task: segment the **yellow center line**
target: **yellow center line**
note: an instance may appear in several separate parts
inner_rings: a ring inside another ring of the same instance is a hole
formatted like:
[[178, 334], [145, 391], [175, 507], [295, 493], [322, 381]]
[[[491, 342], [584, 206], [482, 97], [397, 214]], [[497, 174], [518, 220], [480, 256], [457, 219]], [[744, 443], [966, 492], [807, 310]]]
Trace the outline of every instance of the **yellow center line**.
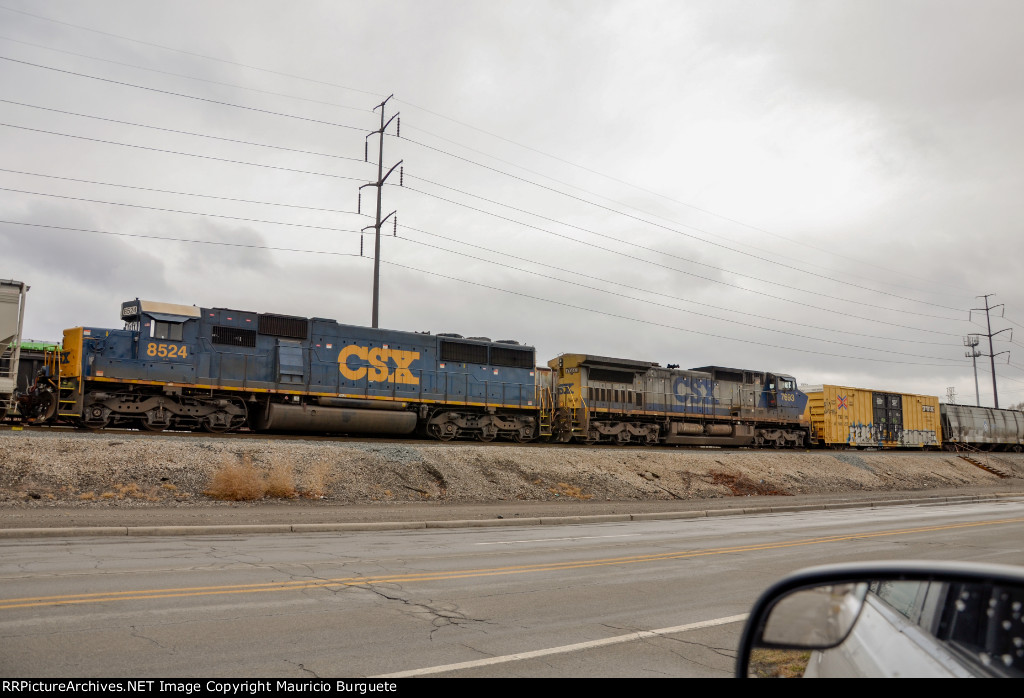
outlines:
[[937, 525], [873, 532], [854, 533], [784, 541], [662, 553], [603, 558], [573, 562], [543, 563], [440, 572], [407, 573], [377, 576], [271, 582], [245, 584], [102, 592], [16, 598], [0, 601], [0, 610], [32, 607], [70, 605], [133, 600], [294, 591], [319, 588], [369, 586], [383, 584], [406, 583], [571, 570], [605, 566], [636, 564], [719, 555], [762, 551], [871, 538], [1018, 523], [1024, 523], [1024, 517], [977, 522]]

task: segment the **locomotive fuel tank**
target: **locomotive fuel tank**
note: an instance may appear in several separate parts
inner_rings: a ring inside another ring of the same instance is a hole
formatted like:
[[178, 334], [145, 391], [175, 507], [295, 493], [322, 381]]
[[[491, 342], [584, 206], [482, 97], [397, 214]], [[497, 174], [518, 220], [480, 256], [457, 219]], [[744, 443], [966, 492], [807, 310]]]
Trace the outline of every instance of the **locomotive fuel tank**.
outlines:
[[404, 435], [411, 434], [417, 426], [417, 413], [408, 411], [329, 407], [313, 404], [292, 405], [281, 403], [271, 403], [251, 417], [251, 425], [258, 431], [279, 431], [359, 434], [383, 434]]

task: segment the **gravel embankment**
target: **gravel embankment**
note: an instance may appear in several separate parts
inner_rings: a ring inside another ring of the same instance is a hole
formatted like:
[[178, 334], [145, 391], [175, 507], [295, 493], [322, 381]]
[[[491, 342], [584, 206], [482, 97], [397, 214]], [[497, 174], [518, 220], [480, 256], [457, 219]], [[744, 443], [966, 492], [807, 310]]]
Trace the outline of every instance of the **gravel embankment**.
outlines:
[[0, 516], [15, 509], [57, 507], [107, 508], [190, 507], [218, 504], [208, 494], [217, 472], [228, 466], [249, 466], [264, 488], [296, 495], [272, 500], [295, 506], [323, 504], [352, 505], [423, 502], [443, 503], [544, 502], [679, 502], [739, 496], [790, 496], [983, 489], [1024, 492], [1024, 454], [988, 454], [979, 458], [1012, 476], [1004, 480], [949, 453], [913, 453], [838, 451], [727, 451], [704, 449], [672, 449], [549, 447], [465, 443], [445, 444], [418, 441], [378, 443], [345, 440], [204, 438], [128, 433], [121, 435], [0, 430]]

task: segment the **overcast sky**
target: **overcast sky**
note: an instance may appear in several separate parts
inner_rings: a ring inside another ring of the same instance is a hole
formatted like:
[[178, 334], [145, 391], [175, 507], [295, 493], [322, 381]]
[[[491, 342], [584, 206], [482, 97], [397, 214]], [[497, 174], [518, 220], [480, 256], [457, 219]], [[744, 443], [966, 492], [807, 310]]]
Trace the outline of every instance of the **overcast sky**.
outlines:
[[[1024, 401], [1024, 198], [1024, 2], [920, 0], [611, 2], [293, 1], [0, 0], [0, 276], [30, 283], [25, 336], [50, 341], [72, 326], [119, 327], [119, 304], [133, 298], [324, 318], [370, 325], [374, 239], [357, 232], [374, 222], [375, 188], [363, 188], [362, 215], [356, 214], [359, 185], [375, 180], [381, 100], [387, 119], [400, 112], [384, 141], [384, 171], [401, 160], [383, 193], [384, 215], [397, 210], [382, 239], [380, 327], [518, 340], [536, 346], [539, 364], [568, 351], [700, 367], [711, 364], [791, 373], [803, 384], [828, 383], [942, 396], [953, 386], [959, 402], [975, 403], [974, 375], [962, 338], [986, 330], [983, 293], [999, 307], [991, 320], [995, 343], [1000, 406]], [[982, 405], [993, 404], [988, 357], [978, 367]]]

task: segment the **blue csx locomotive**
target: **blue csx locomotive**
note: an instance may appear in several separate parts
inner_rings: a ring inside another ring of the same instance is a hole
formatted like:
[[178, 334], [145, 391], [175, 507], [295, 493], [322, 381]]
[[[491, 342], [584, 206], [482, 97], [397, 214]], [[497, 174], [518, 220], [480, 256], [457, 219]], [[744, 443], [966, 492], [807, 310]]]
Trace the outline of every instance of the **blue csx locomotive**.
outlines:
[[803, 415], [807, 399], [790, 376], [767, 372], [708, 367], [686, 371], [647, 362], [566, 353], [537, 369], [534, 348], [508, 340], [374, 329], [327, 320], [133, 300], [122, 304], [123, 330], [82, 327], [66, 330], [59, 358], [42, 370], [34, 388], [22, 399], [22, 412], [35, 422], [64, 421], [95, 429], [111, 425], [160, 431], [169, 428], [222, 432], [240, 429], [348, 434], [422, 434], [445, 440], [456, 438], [531, 440], [539, 437], [582, 442], [803, 446], [809, 429]]

